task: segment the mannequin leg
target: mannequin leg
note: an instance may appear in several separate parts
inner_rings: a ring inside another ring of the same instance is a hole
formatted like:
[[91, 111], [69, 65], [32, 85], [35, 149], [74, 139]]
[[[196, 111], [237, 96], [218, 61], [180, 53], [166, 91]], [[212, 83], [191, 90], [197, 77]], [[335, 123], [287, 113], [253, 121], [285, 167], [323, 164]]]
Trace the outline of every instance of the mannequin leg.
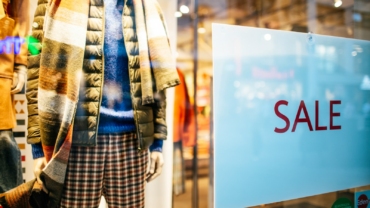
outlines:
[[100, 201], [102, 193], [103, 194], [110, 208], [140, 208], [144, 207], [144, 194], [145, 178], [148, 156], [147, 152], [141, 153], [137, 152], [138, 141], [135, 133], [129, 133], [125, 134], [117, 134], [99, 135], [97, 139], [97, 145], [93, 147], [72, 147], [69, 158], [64, 189], [60, 207], [67, 208], [73, 207], [84, 208], [98, 208]]
[[22, 169], [21, 162], [21, 153], [19, 148], [13, 136], [12, 130], [0, 130], [0, 176], [1, 174], [0, 181], [0, 193], [3, 193], [23, 183]]
[[110, 208], [144, 208], [145, 181], [148, 159], [148, 151], [139, 153], [137, 149], [138, 145], [138, 140], [135, 133], [129, 133], [127, 134], [114, 134], [110, 135], [109, 155], [107, 158], [105, 167], [104, 188], [104, 196]]

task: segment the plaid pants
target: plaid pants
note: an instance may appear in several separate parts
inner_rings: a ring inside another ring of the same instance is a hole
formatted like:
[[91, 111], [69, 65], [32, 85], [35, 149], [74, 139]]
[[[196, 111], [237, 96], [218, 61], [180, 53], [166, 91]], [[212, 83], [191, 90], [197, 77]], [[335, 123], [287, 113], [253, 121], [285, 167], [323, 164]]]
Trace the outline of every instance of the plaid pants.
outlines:
[[91, 208], [98, 207], [103, 194], [110, 208], [140, 208], [144, 207], [144, 198], [145, 176], [148, 159], [148, 152], [139, 153], [137, 149], [138, 145], [138, 140], [135, 133], [124, 133], [122, 134], [115, 134], [99, 135], [97, 141], [97, 145], [93, 147], [72, 147], [68, 163], [65, 185], [60, 207], [65, 208]]

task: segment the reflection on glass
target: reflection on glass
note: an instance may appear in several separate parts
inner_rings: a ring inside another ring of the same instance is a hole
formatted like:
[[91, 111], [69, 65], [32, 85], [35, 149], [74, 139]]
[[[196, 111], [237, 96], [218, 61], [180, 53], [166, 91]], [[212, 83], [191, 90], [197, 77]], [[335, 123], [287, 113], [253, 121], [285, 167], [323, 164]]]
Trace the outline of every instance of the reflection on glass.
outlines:
[[271, 39], [271, 35], [269, 34], [265, 34], [264, 37], [266, 41], [272, 40]]
[[[305, 44], [299, 44], [293, 40], [288, 44], [295, 46], [295, 54], [283, 54], [293, 67], [286, 64], [281, 67], [283, 60], [275, 60], [264, 53], [253, 56], [242, 56], [240, 52], [243, 47], [252, 47], [240, 43], [232, 44], [231, 37], [226, 37], [222, 39], [229, 44], [228, 49], [224, 51], [224, 55], [233, 54], [235, 60], [225, 64], [226, 76], [236, 76], [236, 82], [228, 83], [234, 90], [229, 96], [238, 99], [235, 111], [241, 114], [246, 111], [250, 112], [252, 117], [259, 111], [267, 112], [269, 108], [263, 105], [266, 101], [288, 99], [295, 101], [290, 105], [298, 105], [300, 100], [317, 98], [327, 101], [319, 104], [323, 111], [327, 103], [334, 99], [344, 99], [348, 100], [342, 103], [343, 115], [354, 120], [351, 128], [365, 129], [368, 125], [363, 116], [368, 104], [367, 99], [370, 95], [367, 85], [366, 76], [370, 76], [369, 72], [368, 57], [363, 53], [370, 48], [363, 48], [356, 44], [349, 44], [339, 49], [330, 43], [316, 44], [315, 38], [316, 34], [350, 38], [370, 40], [369, 17], [370, 12], [369, 8], [370, 2], [365, 0], [346, 1], [334, 0], [300, 0], [296, 1], [284, 0], [269, 1], [247, 0], [199, 0], [199, 27], [206, 29], [207, 33], [198, 36], [199, 48], [198, 66], [200, 71], [213, 75], [212, 50], [214, 46], [212, 42], [212, 23], [218, 23], [307, 33], [311, 32], [313, 39], [306, 41], [312, 46], [307, 49]], [[178, 62], [188, 77], [192, 76], [192, 46], [193, 42], [192, 31], [192, 16], [184, 14], [178, 21], [178, 49], [179, 53]], [[307, 63], [302, 55], [307, 51], [316, 52], [316, 59], [308, 61], [316, 64], [310, 68], [310, 73], [299, 74]], [[244, 66], [253, 61], [257, 62], [248, 69], [253, 74], [253, 78], [249, 79], [240, 78], [246, 70]], [[266, 32], [255, 38], [271, 43], [277, 38]], [[266, 135], [265, 129], [251, 129], [246, 134]], [[326, 147], [316, 150], [312, 147], [312, 154], [320, 156]], [[259, 88], [258, 84], [261, 80], [265, 80], [265, 86]], [[252, 148], [249, 150], [258, 156], [261, 152]], [[320, 117], [320, 124], [326, 125], [328, 121]], [[335, 83], [335, 86], [329, 86], [325, 84], [326, 81]], [[306, 86], [310, 82], [314, 87], [310, 90]], [[294, 117], [296, 112], [292, 111], [287, 114]], [[267, 51], [278, 51], [271, 46]], [[302, 134], [302, 129], [297, 128], [297, 132]], [[180, 0], [179, 7], [186, 1]], [[256, 140], [253, 144], [260, 147]], [[320, 207], [331, 207], [326, 204]], [[366, 67], [359, 67], [362, 63]], [[299, 145], [306, 146], [305, 142]], [[343, 60], [344, 53], [347, 57]]]

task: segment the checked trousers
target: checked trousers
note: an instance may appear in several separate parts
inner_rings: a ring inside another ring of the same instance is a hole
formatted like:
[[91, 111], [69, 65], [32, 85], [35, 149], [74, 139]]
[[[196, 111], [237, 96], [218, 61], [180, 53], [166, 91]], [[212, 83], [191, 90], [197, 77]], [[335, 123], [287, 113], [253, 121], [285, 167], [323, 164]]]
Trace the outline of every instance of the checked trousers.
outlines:
[[123, 133], [121, 134], [110, 134], [98, 135], [96, 146], [90, 147], [73, 146], [69, 158], [64, 189], [60, 207], [65, 208], [94, 208], [99, 206], [100, 200], [103, 194], [110, 208], [140, 208], [144, 207], [144, 198], [145, 176], [147, 168], [148, 158], [148, 151], [138, 152], [138, 140], [135, 133]]

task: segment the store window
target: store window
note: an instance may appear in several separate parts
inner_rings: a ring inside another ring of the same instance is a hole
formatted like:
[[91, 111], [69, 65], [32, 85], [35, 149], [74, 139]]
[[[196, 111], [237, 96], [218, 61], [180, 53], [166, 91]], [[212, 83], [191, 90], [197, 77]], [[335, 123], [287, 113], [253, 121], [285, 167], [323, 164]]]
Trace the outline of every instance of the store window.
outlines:
[[[12, 187], [34, 179], [33, 159], [38, 153], [46, 151], [51, 159], [53, 152], [50, 147], [32, 146], [26, 143], [40, 143], [39, 119], [37, 102], [54, 96], [42, 110], [48, 110], [41, 119], [47, 127], [43, 131], [44, 135], [55, 129], [49, 126], [48, 115], [58, 120], [57, 125], [73, 117], [58, 104], [62, 103], [69, 107], [79, 100], [88, 100], [77, 108], [78, 120], [75, 124], [76, 128], [91, 129], [75, 137], [91, 137], [97, 126], [96, 115], [100, 112], [106, 115], [105, 127], [109, 127], [111, 115], [118, 117], [133, 116], [131, 110], [122, 105], [123, 93], [130, 94], [129, 76], [125, 76], [125, 80], [106, 80], [105, 90], [111, 97], [105, 97], [106, 108], [102, 111], [97, 110], [101, 92], [102, 74], [103, 56], [109, 57], [111, 69], [122, 66], [115, 60], [128, 58], [122, 53], [126, 46], [133, 51], [138, 50], [132, 43], [123, 43], [122, 25], [128, 27], [138, 23], [126, 16], [125, 22], [119, 21], [123, 12], [132, 13], [133, 0], [92, 0], [88, 1], [56, 0], [2, 0], [0, 7], [0, 85], [1, 93], [10, 91], [10, 87], [17, 89], [9, 96], [0, 98], [0, 105], [6, 99], [8, 107], [0, 106], [0, 131], [12, 129], [14, 147], [20, 151], [16, 165], [17, 182]], [[150, 184], [148, 207], [179, 208], [186, 207], [199, 208], [214, 207], [214, 175], [214, 150], [213, 99], [214, 95], [213, 82], [214, 70], [212, 36], [212, 23], [303, 33], [309, 35], [321, 35], [370, 41], [370, 0], [169, 0], [158, 0], [167, 20], [169, 36], [176, 51], [176, 65], [182, 84], [169, 94], [168, 99], [169, 117], [168, 132], [178, 133], [177, 137], [172, 135], [175, 143], [165, 142], [165, 151], [174, 156], [165, 158], [166, 166], [160, 182]], [[329, 100], [333, 98], [346, 98], [342, 115], [350, 122], [349, 128], [369, 133], [370, 127], [370, 59], [361, 45], [348, 45], [345, 49], [350, 51], [349, 68], [339, 64], [341, 51], [329, 43], [315, 46], [314, 52], [323, 58], [315, 63], [318, 77], [315, 96]], [[232, 82], [234, 88], [244, 89], [234, 96], [241, 96], [239, 104], [243, 113], [246, 109], [255, 115], [266, 108], [262, 101], [275, 93], [282, 97], [290, 97], [296, 104], [310, 93], [305, 87], [311, 74], [296, 74], [297, 69], [269, 68], [275, 59], [263, 58], [251, 71], [254, 79]], [[362, 194], [369, 190], [370, 186], [361, 186], [307, 197], [258, 205], [254, 207], [318, 208], [329, 207], [340, 208], [355, 203], [362, 207], [367, 207], [369, 194]], [[38, 95], [40, 53], [43, 49], [43, 75], [41, 88], [50, 92]], [[50, 14], [50, 19], [43, 19], [51, 1], [54, 9]], [[74, 73], [75, 57], [79, 57], [79, 69], [84, 73]], [[13, 172], [3, 167], [0, 172], [3, 181], [8, 179], [2, 176]], [[122, 113], [112, 112], [111, 105], [116, 110], [122, 107], [129, 112]], [[152, 27], [154, 35], [161, 28], [162, 35], [166, 33], [161, 23], [160, 28]], [[261, 152], [259, 148], [251, 148], [250, 153], [258, 156]], [[136, 126], [130, 119], [127, 126], [133, 132]], [[260, 133], [251, 126], [245, 129], [252, 134]], [[334, 86], [326, 81], [331, 79], [341, 80]], [[253, 145], [261, 148], [262, 141], [254, 140]], [[63, 67], [68, 67], [73, 75], [67, 76]], [[181, 112], [172, 109], [177, 104], [183, 108]], [[104, 39], [103, 31], [109, 31], [110, 38]], [[262, 37], [268, 42], [272, 37], [269, 33]], [[76, 96], [77, 88], [87, 93]], [[63, 93], [70, 96], [55, 96], [56, 91]], [[130, 40], [138, 37], [127, 31]], [[68, 130], [63, 128], [58, 135], [65, 135]], [[57, 44], [55, 48], [55, 41], [64, 41], [69, 44]], [[82, 85], [76, 84], [76, 78], [84, 81]], [[104, 51], [104, 43], [113, 49]], [[266, 78], [272, 80], [267, 84], [261, 80]], [[293, 79], [297, 80], [288, 84], [283, 81]], [[101, 201], [100, 207], [106, 207], [105, 201]], [[111, 9], [105, 17], [106, 8]], [[322, 146], [320, 151], [331, 146]], [[237, 45], [229, 51], [239, 49]], [[142, 86], [136, 86], [134, 90], [139, 90]], [[76, 99], [66, 101], [66, 97]], [[126, 83], [125, 87], [121, 86], [122, 81]], [[29, 99], [25, 96], [27, 88]], [[162, 39], [166, 45], [168, 39]], [[49, 67], [59, 68], [53, 71]], [[43, 38], [45, 31], [48, 38]], [[53, 11], [59, 15], [53, 16]], [[59, 110], [59, 114], [52, 113]]]
[[[278, 0], [274, 1], [264, 0], [202, 0], [196, 1], [178, 0], [178, 10], [175, 15], [178, 19], [177, 62], [179, 69], [184, 73], [192, 104], [195, 98], [197, 104], [198, 134], [198, 145], [199, 179], [200, 183], [209, 183], [211, 187], [213, 178], [212, 167], [213, 157], [212, 112], [212, 93], [218, 93], [212, 91], [213, 67], [212, 23], [216, 23], [269, 29], [356, 39], [361, 40], [370, 40], [370, 2], [363, 0], [342, 1], [338, 0]], [[365, 60], [369, 59], [359, 45], [349, 45], [347, 49], [351, 51], [351, 68], [338, 66], [339, 56], [343, 52], [330, 45], [317, 45], [314, 50], [322, 57], [317, 64], [317, 72], [322, 80], [317, 82], [318, 88], [322, 89], [317, 96], [329, 98], [334, 97], [352, 97], [354, 102], [346, 103], [346, 116], [356, 120], [359, 125], [352, 128], [369, 128], [367, 119], [370, 93], [366, 86], [360, 87], [358, 83], [351, 79], [345, 77], [349, 74], [358, 76], [362, 83], [368, 83], [370, 73], [368, 64]], [[260, 207], [331, 207], [334, 201], [342, 197], [349, 198], [354, 201], [355, 192], [369, 189], [369, 186], [356, 188], [299, 199], [263, 205]], [[307, 92], [303, 86], [306, 81], [287, 84], [277, 81], [271, 81], [266, 88], [261, 87], [261, 83], [250, 79], [251, 83], [236, 83], [252, 91], [264, 90], [254, 93], [258, 96], [274, 90], [281, 92], [298, 100], [305, 96]], [[281, 71], [277, 69], [268, 71], [263, 65], [269, 65], [269, 60], [265, 58], [260, 63], [261, 67], [253, 69], [256, 79], [274, 74], [281, 76], [289, 77], [294, 75], [294, 71]], [[185, 159], [188, 163], [187, 167], [188, 181], [195, 180], [191, 179], [193, 151], [193, 147], [185, 147]], [[212, 198], [212, 188], [209, 190], [205, 189], [200, 195], [207, 193], [208, 199], [199, 199], [200, 207], [213, 207]], [[325, 83], [330, 77], [334, 79], [339, 78], [344, 80], [334, 87]], [[308, 75], [294, 78], [303, 80]], [[194, 21], [198, 21], [198, 25], [194, 29]], [[249, 105], [259, 105], [251, 101]], [[195, 76], [197, 85], [193, 86]], [[194, 77], [194, 68], [198, 70]], [[195, 49], [198, 56], [193, 55]], [[194, 90], [198, 91], [194, 98]], [[271, 39], [271, 35], [264, 38]], [[199, 44], [194, 46], [195, 41]], [[193, 10], [198, 7], [197, 11]]]

